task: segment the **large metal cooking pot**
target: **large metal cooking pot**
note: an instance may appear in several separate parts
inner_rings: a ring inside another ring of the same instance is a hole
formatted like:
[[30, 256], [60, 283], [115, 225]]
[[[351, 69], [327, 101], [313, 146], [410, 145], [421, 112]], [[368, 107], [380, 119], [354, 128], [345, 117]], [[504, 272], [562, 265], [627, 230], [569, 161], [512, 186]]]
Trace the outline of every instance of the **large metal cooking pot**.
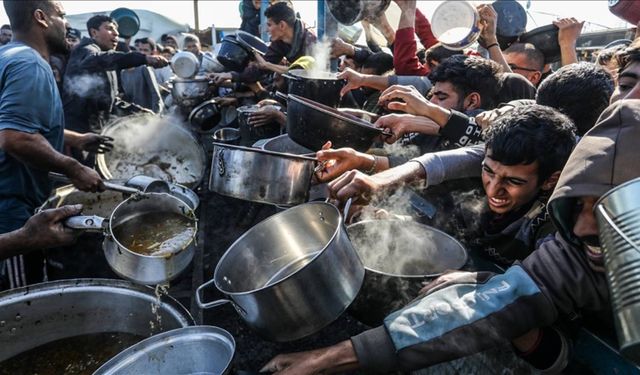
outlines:
[[467, 263], [467, 252], [457, 240], [443, 232], [428, 226], [413, 221], [391, 220], [366, 220], [349, 226], [347, 230], [352, 243], [364, 265], [366, 272], [362, 288], [356, 299], [349, 309], [349, 313], [361, 322], [370, 326], [379, 326], [388, 314], [404, 306], [416, 297], [422, 286], [421, 282], [436, 277], [446, 271], [459, 269]]
[[[186, 204], [177, 198], [165, 193], [146, 193], [131, 196], [117, 206], [111, 214], [108, 222], [104, 218], [96, 216], [77, 216], [66, 220], [64, 224], [74, 229], [104, 232], [105, 236], [103, 243], [103, 249], [107, 261], [115, 273], [124, 278], [140, 284], [159, 284], [172, 280], [185, 270], [193, 258], [195, 247], [194, 241], [197, 230], [197, 222], [193, 210]], [[160, 248], [167, 246], [167, 251], [157, 255], [144, 255], [133, 251], [122, 244], [122, 238], [118, 238], [113, 230], [120, 225], [134, 225], [129, 221], [147, 214], [165, 215], [176, 214], [187, 217], [193, 226], [193, 230], [189, 237], [173, 243], [161, 243]]]
[[293, 205], [303, 203], [307, 200], [310, 185], [317, 159], [304, 156], [266, 151], [260, 149], [229, 145], [213, 142], [214, 148], [209, 185], [209, 189], [220, 194], [249, 201], [279, 205]]
[[236, 345], [233, 336], [225, 330], [214, 326], [194, 326], [177, 329], [162, 333], [146, 339], [124, 350], [100, 367], [93, 375], [114, 375], [165, 374], [202, 374], [221, 375], [230, 373]]
[[188, 51], [180, 51], [173, 56], [171, 60], [171, 67], [176, 76], [182, 79], [188, 79], [192, 78], [197, 74], [200, 64], [198, 58], [192, 53]]
[[[364, 268], [348, 237], [340, 211], [332, 204], [321, 202], [312, 202], [294, 207], [270, 217], [253, 227], [231, 245], [217, 264], [213, 279], [198, 288], [196, 298], [200, 307], [209, 308], [230, 302], [249, 326], [266, 339], [276, 341], [286, 341], [295, 340], [317, 332], [340, 316], [354, 299], [360, 288], [364, 275]], [[202, 290], [212, 284], [232, 299], [203, 303], [201, 295]]]
[[112, 152], [97, 155], [97, 165], [100, 172], [106, 179], [128, 179], [137, 175], [144, 175], [183, 185], [190, 188], [198, 186], [204, 176], [207, 165], [206, 154], [202, 146], [192, 133], [183, 127], [172, 117], [164, 117], [148, 114], [138, 114], [117, 119], [103, 129], [102, 134], [112, 137], [114, 146]]
[[326, 0], [326, 4], [330, 12], [337, 21], [345, 25], [352, 25], [365, 19], [373, 18], [377, 18], [380, 14], [386, 10], [391, 2], [391, 0], [354, 0], [346, 2], [343, 0]]
[[333, 148], [350, 147], [362, 152], [368, 150], [372, 145], [376, 137], [385, 134], [382, 130], [359, 118], [314, 101], [296, 95], [288, 94], [287, 133], [294, 142], [314, 151], [319, 151], [327, 141], [332, 141]]
[[262, 150], [270, 151], [286, 153], [300, 155], [315, 156], [314, 152], [294, 142], [287, 134], [283, 134], [268, 140], [261, 145]]
[[337, 107], [340, 101], [340, 90], [345, 86], [345, 81], [337, 78], [336, 73], [326, 72], [312, 73], [303, 69], [293, 69], [282, 75], [288, 79], [288, 93], [310, 99], [321, 103], [333, 108]]
[[[262, 109], [257, 105], [245, 105], [237, 108], [237, 116], [240, 133], [240, 144], [244, 146], [251, 146], [257, 141], [262, 139], [271, 138], [281, 134], [280, 125], [275, 121], [265, 125], [257, 127], [252, 126], [249, 122], [250, 115]], [[277, 107], [278, 111], [281, 108]]]
[[206, 77], [196, 77], [194, 78], [184, 78], [186, 79], [176, 78], [171, 81], [171, 92], [174, 103], [183, 107], [193, 107], [199, 104], [203, 101], [210, 95], [212, 87], [212, 82]]
[[[94, 279], [72, 279], [38, 284], [10, 290], [0, 293], [0, 362], [26, 351], [57, 340], [81, 335], [105, 332], [113, 332], [128, 333], [145, 337], [164, 331], [194, 325], [193, 319], [185, 308], [170, 296], [164, 295], [158, 299], [151, 288], [136, 285], [124, 280]], [[152, 312], [152, 305], [158, 306], [157, 315]]]

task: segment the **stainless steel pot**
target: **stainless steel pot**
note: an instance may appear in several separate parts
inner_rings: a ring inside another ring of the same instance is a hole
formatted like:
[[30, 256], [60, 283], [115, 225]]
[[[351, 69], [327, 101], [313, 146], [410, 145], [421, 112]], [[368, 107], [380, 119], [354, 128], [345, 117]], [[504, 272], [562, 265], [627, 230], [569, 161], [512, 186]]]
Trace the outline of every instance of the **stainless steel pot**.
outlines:
[[220, 194], [249, 201], [280, 205], [293, 205], [303, 203], [307, 200], [311, 181], [317, 159], [309, 157], [261, 150], [260, 149], [214, 143], [214, 150], [209, 185], [209, 189]]
[[287, 134], [283, 134], [268, 140], [261, 145], [262, 150], [270, 151], [288, 153], [298, 155], [316, 156], [314, 152], [294, 142]]
[[386, 10], [391, 2], [390, 0], [354, 0], [347, 2], [339, 0], [326, 0], [326, 4], [330, 12], [339, 23], [346, 25], [352, 25], [364, 19], [376, 18], [383, 12]]
[[114, 147], [111, 152], [97, 155], [97, 166], [101, 174], [107, 179], [128, 179], [137, 175], [144, 175], [183, 185], [190, 188], [199, 185], [205, 173], [206, 165], [206, 154], [201, 144], [193, 134], [169, 117], [163, 117], [147, 114], [140, 114], [116, 119], [102, 130], [102, 134], [113, 138]]
[[[150, 285], [163, 283], [172, 280], [185, 270], [193, 258], [195, 247], [194, 241], [197, 230], [197, 223], [193, 210], [186, 204], [177, 198], [165, 193], [146, 193], [131, 196], [116, 207], [110, 216], [108, 223], [104, 218], [96, 216], [77, 216], [66, 220], [65, 225], [75, 229], [93, 231], [99, 231], [104, 233], [103, 250], [108, 263], [114, 272], [120, 276], [137, 283]], [[114, 228], [123, 223], [141, 215], [150, 213], [160, 215], [169, 213], [182, 215], [193, 221], [194, 229], [191, 239], [179, 248], [160, 256], [144, 255], [133, 251], [124, 246], [114, 234]]]
[[174, 101], [177, 105], [187, 107], [192, 107], [201, 103], [209, 95], [212, 82], [207, 77], [197, 77], [195, 78], [182, 79], [177, 78], [172, 81], [171, 93]]
[[[356, 296], [364, 278], [364, 268], [347, 235], [343, 222], [343, 217], [335, 206], [322, 202], [312, 202], [294, 207], [270, 217], [253, 227], [231, 245], [217, 264], [213, 279], [198, 288], [196, 294], [197, 304], [202, 308], [209, 308], [227, 303], [231, 303], [248, 325], [266, 339], [276, 341], [287, 341], [299, 339], [316, 332], [332, 322], [342, 314]], [[202, 290], [214, 283], [217, 289], [229, 296], [231, 300], [224, 299], [206, 303], [202, 299]]]
[[194, 326], [172, 330], [146, 339], [124, 350], [100, 367], [93, 375], [183, 374], [205, 374], [220, 375], [230, 373], [236, 345], [233, 336], [225, 330], [214, 326]]
[[[162, 296], [157, 304], [153, 289], [136, 285], [124, 280], [92, 279], [72, 279], [38, 284], [10, 290], [0, 293], [0, 362], [26, 351], [60, 339], [93, 333], [110, 332], [130, 333], [141, 336], [150, 336], [159, 332], [193, 325], [194, 321], [186, 309], [170, 296]], [[158, 305], [157, 316], [153, 313], [151, 307], [154, 303]]]

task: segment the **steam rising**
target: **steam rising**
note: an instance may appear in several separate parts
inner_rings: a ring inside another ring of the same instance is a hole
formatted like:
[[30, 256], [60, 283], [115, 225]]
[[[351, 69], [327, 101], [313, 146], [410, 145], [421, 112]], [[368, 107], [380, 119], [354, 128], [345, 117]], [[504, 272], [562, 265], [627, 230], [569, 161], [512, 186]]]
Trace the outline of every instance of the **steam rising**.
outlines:
[[75, 95], [82, 97], [88, 96], [92, 93], [97, 92], [102, 92], [106, 84], [102, 78], [97, 75], [78, 75], [80, 76], [69, 77], [65, 77], [64, 84], [65, 90]]
[[310, 76], [315, 77], [320, 77], [330, 71], [330, 59], [331, 43], [327, 39], [323, 39], [323, 40], [315, 44], [312, 49], [312, 55], [315, 60], [315, 62], [312, 67], [309, 71]]

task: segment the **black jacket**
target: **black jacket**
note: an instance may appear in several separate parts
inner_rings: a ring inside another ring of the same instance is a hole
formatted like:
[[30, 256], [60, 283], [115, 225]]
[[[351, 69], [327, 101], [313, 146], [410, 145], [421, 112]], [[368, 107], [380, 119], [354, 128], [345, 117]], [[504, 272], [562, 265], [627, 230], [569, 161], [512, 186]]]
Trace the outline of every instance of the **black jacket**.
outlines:
[[91, 38], [83, 38], [80, 44], [72, 51], [67, 64], [63, 82], [63, 90], [62, 95], [65, 117], [65, 125], [67, 129], [82, 132], [97, 131], [101, 128], [103, 121], [107, 119], [118, 92], [118, 82], [116, 70], [130, 68], [146, 64], [146, 56], [137, 52], [122, 53], [113, 50], [103, 51]]

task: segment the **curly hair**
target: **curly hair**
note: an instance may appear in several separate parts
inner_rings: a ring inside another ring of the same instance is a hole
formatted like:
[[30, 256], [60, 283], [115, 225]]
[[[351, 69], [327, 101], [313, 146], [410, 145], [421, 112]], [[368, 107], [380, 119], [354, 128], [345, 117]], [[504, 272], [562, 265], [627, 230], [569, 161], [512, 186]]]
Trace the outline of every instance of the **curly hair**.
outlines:
[[499, 75], [502, 71], [500, 65], [493, 61], [474, 56], [455, 55], [446, 59], [435, 68], [429, 76], [430, 81], [434, 84], [438, 82], [447, 82], [451, 84], [460, 98], [464, 98], [470, 94], [475, 92], [479, 94], [481, 98], [481, 108], [486, 109], [493, 109], [496, 105], [496, 99], [499, 87]]
[[552, 108], [535, 104], [526, 106], [517, 107], [501, 116], [486, 129], [483, 133], [486, 149], [491, 151], [490, 158], [504, 165], [528, 165], [538, 161], [538, 183], [541, 184], [549, 178], [554, 172], [562, 170], [576, 142], [575, 128], [572, 122], [567, 116]]
[[536, 103], [557, 109], [570, 118], [577, 127], [578, 134], [582, 135], [594, 126], [599, 116], [609, 104], [609, 101], [614, 89], [613, 77], [602, 67], [593, 63], [581, 62], [564, 66], [549, 76], [539, 85], [536, 97]]

